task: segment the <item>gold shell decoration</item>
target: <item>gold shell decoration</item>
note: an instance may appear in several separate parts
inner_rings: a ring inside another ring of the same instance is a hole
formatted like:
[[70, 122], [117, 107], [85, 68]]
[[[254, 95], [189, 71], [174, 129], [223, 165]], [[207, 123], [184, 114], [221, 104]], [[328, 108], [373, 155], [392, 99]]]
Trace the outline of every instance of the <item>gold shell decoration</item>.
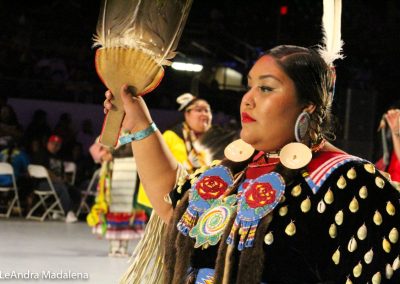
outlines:
[[293, 236], [296, 232], [296, 227], [293, 221], [292, 221], [286, 226], [285, 231], [285, 233], [289, 236]]
[[383, 238], [382, 245], [383, 250], [387, 253], [389, 253], [391, 250], [391, 246], [389, 242], [386, 238]]
[[264, 240], [265, 244], [270, 245], [272, 244], [274, 240], [273, 234], [274, 233], [270, 232], [269, 233], [265, 235]]
[[334, 253], [332, 256], [332, 260], [336, 266], [337, 265], [338, 265], [340, 261], [340, 254], [339, 247]]
[[393, 269], [391, 265], [389, 264], [387, 264], [385, 268], [385, 275], [387, 279], [391, 279], [391, 278], [393, 275], [394, 270]]
[[346, 186], [347, 185], [346, 180], [343, 176], [344, 175], [341, 175], [337, 182], [337, 187], [340, 189], [344, 189]]
[[347, 246], [349, 252], [354, 252], [357, 248], [357, 242], [354, 237], [352, 237], [349, 242], [348, 244], [348, 248]]
[[355, 179], [357, 176], [355, 169], [352, 167], [352, 168], [348, 170], [347, 175], [347, 177], [351, 180]]
[[303, 200], [300, 207], [301, 207], [301, 211], [305, 213], [306, 213], [310, 210], [311, 206], [311, 201], [309, 197], [308, 197], [304, 200]]
[[362, 186], [359, 191], [359, 195], [362, 199], [366, 199], [368, 196], [368, 191], [366, 186]]
[[386, 209], [387, 213], [391, 216], [394, 216], [396, 211], [396, 210], [393, 204], [389, 201], [388, 201], [386, 205]]
[[302, 190], [300, 184], [295, 186], [294, 186], [291, 191], [291, 195], [295, 197], [297, 197], [301, 194]]
[[362, 265], [360, 261], [353, 269], [353, 273], [354, 277], [358, 278], [361, 275], [362, 271]]
[[392, 267], [394, 271], [400, 268], [400, 260], [399, 255], [393, 262]]
[[331, 224], [329, 229], [329, 233], [330, 237], [334, 239], [335, 237], [336, 239], [337, 233], [337, 228], [335, 224]]
[[371, 263], [373, 259], [373, 254], [374, 256], [373, 252], [372, 247], [364, 256], [364, 260], [366, 264], [370, 264]]
[[329, 188], [327, 192], [325, 193], [324, 197], [324, 201], [328, 204], [332, 204], [334, 200], [334, 195], [330, 188]]
[[279, 211], [279, 215], [281, 216], [285, 216], [286, 215], [288, 211], [288, 207], [286, 206], [284, 206], [280, 208]]
[[286, 199], [285, 195], [282, 195], [281, 199], [280, 199], [279, 203], [282, 203], [286, 201]]
[[372, 280], [372, 284], [380, 284], [381, 282], [381, 274], [379, 271], [373, 275]]
[[368, 172], [372, 174], [376, 173], [375, 172], [375, 166], [373, 164], [369, 163], [365, 164], [364, 165], [364, 169]]
[[361, 226], [360, 227], [357, 232], [357, 236], [360, 240], [364, 240], [366, 238], [367, 234], [367, 228], [365, 224], [365, 223]]
[[326, 205], [322, 199], [318, 204], [317, 206], [317, 210], [319, 213], [323, 213], [326, 209]]
[[353, 283], [348, 277], [345, 283], [346, 284], [352, 284]]
[[374, 215], [373, 218], [374, 223], [379, 226], [380, 225], [382, 224], [382, 216], [378, 210], [376, 210]]
[[375, 183], [378, 187], [382, 189], [385, 185], [385, 181], [380, 177], [378, 175], [375, 179]]
[[340, 226], [343, 222], [343, 212], [341, 209], [340, 212], [339, 210], [335, 216], [335, 220], [336, 224]]
[[353, 198], [349, 205], [349, 209], [352, 213], [356, 213], [359, 209], [359, 204], [356, 198], [354, 196]]
[[389, 238], [390, 242], [394, 244], [397, 243], [399, 236], [398, 230], [396, 228], [392, 228], [392, 229], [389, 234]]

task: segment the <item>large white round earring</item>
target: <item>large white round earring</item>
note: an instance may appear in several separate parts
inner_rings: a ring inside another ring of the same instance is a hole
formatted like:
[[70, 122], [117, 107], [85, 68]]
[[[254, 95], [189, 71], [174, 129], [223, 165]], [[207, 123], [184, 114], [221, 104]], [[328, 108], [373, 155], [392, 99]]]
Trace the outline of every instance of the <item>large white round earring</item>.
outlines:
[[241, 139], [237, 139], [226, 146], [225, 151], [224, 149], [224, 154], [226, 158], [234, 162], [240, 162], [244, 161], [248, 159], [252, 156], [255, 151], [255, 149], [249, 144], [245, 142]]
[[305, 138], [310, 126], [310, 122], [311, 118], [308, 112], [304, 111], [301, 113], [300, 113], [296, 121], [294, 129], [295, 138], [297, 142], [304, 142]]
[[286, 145], [282, 148], [279, 154], [280, 161], [286, 168], [293, 169], [299, 169], [304, 167], [311, 161], [312, 157], [312, 153], [310, 149], [305, 145], [301, 143], [295, 142]]

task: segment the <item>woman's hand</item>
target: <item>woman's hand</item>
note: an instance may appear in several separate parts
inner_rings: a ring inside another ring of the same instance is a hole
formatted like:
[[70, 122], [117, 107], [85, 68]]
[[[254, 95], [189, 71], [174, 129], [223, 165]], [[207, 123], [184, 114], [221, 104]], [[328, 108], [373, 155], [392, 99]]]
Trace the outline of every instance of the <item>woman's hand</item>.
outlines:
[[385, 115], [385, 118], [391, 130], [394, 135], [398, 136], [400, 135], [399, 130], [400, 132], [400, 109], [391, 109], [393, 110], [389, 110]]
[[[133, 132], [139, 131], [147, 128], [152, 121], [149, 111], [144, 101], [141, 97], [134, 95], [126, 84], [121, 87], [120, 91], [120, 95], [123, 103], [123, 107], [125, 112], [124, 120], [122, 126], [123, 129], [128, 131]], [[107, 113], [108, 111], [112, 110], [113, 106], [111, 100], [113, 97], [112, 92], [108, 90], [105, 94], [106, 98], [104, 102], [104, 112]]]

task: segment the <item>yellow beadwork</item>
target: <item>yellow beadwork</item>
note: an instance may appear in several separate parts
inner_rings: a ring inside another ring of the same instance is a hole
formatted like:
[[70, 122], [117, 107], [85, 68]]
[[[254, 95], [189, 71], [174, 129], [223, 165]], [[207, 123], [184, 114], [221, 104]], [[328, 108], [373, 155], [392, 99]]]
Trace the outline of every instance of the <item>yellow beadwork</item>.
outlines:
[[286, 215], [288, 211], [288, 207], [286, 206], [284, 206], [280, 208], [279, 211], [279, 215], [281, 216], [285, 216]]
[[372, 278], [372, 284], [380, 284], [381, 282], [381, 274], [379, 271], [375, 273]]
[[391, 216], [394, 216], [396, 212], [396, 210], [393, 204], [389, 201], [388, 201], [386, 205], [386, 209], [387, 213]]
[[392, 266], [389, 264], [387, 264], [385, 268], [385, 275], [388, 280], [391, 279], [392, 275], [393, 277], [393, 271], [394, 273]]
[[340, 212], [339, 210], [335, 216], [335, 220], [336, 224], [340, 226], [343, 222], [343, 212], [341, 209]]
[[324, 197], [324, 201], [328, 204], [332, 204], [334, 200], [334, 195], [331, 189], [329, 188], [327, 192], [325, 193]]
[[394, 244], [397, 243], [399, 236], [398, 230], [396, 228], [392, 228], [392, 229], [389, 234], [388, 239], [389, 237], [390, 242]]
[[374, 254], [372, 248], [364, 255], [364, 260], [366, 264], [370, 264], [372, 262]]
[[375, 166], [373, 164], [369, 163], [365, 164], [364, 165], [364, 169], [368, 172], [372, 174], [375, 174]]
[[353, 274], [355, 278], [357, 278], [361, 275], [362, 271], [362, 265], [360, 261], [353, 269]]
[[385, 181], [380, 177], [379, 176], [375, 178], [375, 183], [378, 187], [382, 189], [385, 185]]
[[357, 232], [357, 236], [360, 240], [364, 240], [366, 238], [367, 234], [367, 228], [365, 224], [365, 223], [361, 226], [360, 227]]
[[296, 227], [293, 221], [291, 221], [286, 227], [285, 232], [287, 235], [292, 236], [296, 233]]
[[368, 191], [366, 186], [362, 186], [359, 191], [359, 195], [362, 199], [366, 199], [368, 196]]
[[354, 196], [353, 198], [349, 205], [349, 209], [352, 213], [356, 213], [359, 209], [359, 204], [356, 198]]
[[264, 241], [267, 245], [271, 245], [272, 244], [274, 240], [273, 234], [274, 233], [270, 232], [269, 233], [265, 235], [264, 240]]
[[352, 180], [356, 178], [357, 176], [356, 172], [354, 168], [352, 168], [348, 170], [347, 174], [346, 174], [349, 179]]
[[395, 260], [393, 262], [392, 267], [394, 271], [395, 271], [400, 268], [400, 258], [398, 255]]
[[335, 224], [331, 224], [329, 230], [329, 234], [331, 238], [336, 238], [337, 234], [337, 228]]
[[383, 250], [387, 253], [389, 253], [391, 250], [391, 246], [389, 242], [386, 238], [383, 238], [382, 245]]
[[376, 210], [374, 215], [373, 218], [374, 223], [379, 226], [380, 225], [382, 224], [382, 216], [378, 210]]
[[337, 265], [340, 263], [340, 252], [339, 247], [334, 253], [332, 256], [332, 260], [336, 266]]
[[342, 176], [341, 175], [337, 182], [337, 187], [340, 189], [344, 189], [347, 185], [346, 179]]
[[292, 189], [291, 194], [292, 196], [297, 197], [301, 194], [302, 190], [300, 184], [295, 186]]
[[303, 213], [307, 213], [310, 210], [311, 206], [311, 201], [309, 197], [308, 197], [304, 200], [303, 200], [300, 206], [301, 210]]

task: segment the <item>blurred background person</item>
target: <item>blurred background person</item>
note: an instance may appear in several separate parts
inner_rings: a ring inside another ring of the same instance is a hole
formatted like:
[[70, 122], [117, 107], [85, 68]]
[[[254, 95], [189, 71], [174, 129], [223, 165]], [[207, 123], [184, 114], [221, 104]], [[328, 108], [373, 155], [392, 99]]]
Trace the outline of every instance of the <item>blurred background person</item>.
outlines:
[[109, 242], [109, 256], [128, 256], [128, 245], [131, 240], [140, 238], [144, 232], [144, 228], [147, 218], [144, 210], [136, 206], [136, 190], [138, 182], [136, 168], [136, 163], [132, 155], [132, 150], [129, 144], [120, 146], [113, 150], [102, 145], [97, 140], [90, 148], [90, 153], [93, 159], [97, 163], [101, 163], [101, 167], [95, 203], [92, 207], [86, 219], [89, 226], [93, 228], [91, 232], [100, 237], [105, 237]]
[[21, 139], [23, 134], [23, 130], [21, 125], [19, 124], [17, 116], [12, 106], [6, 104], [6, 105], [1, 106], [0, 111], [0, 150], [6, 148], [10, 139], [18, 143]]
[[381, 170], [390, 174], [392, 180], [398, 183], [400, 182], [400, 101], [395, 102], [382, 117], [379, 128], [381, 134], [382, 154], [381, 158], [376, 162], [376, 167]]
[[[205, 100], [188, 93], [184, 93], [177, 98], [176, 101], [179, 105], [178, 111], [183, 112], [183, 121], [178, 123], [174, 126], [163, 133], [163, 137], [169, 149], [177, 161], [183, 165], [190, 174], [197, 169], [212, 163], [212, 158], [198, 142], [201, 137], [212, 127], [212, 112], [209, 103]], [[138, 199], [139, 204], [146, 206], [147, 208], [151, 208], [151, 204], [146, 195], [141, 184], [139, 188]], [[149, 213], [150, 209], [146, 211]]]
[[[21, 208], [17, 209], [17, 210], [29, 212], [32, 204], [32, 186], [31, 181], [28, 174], [27, 168], [29, 164], [29, 158], [26, 152], [12, 139], [9, 139], [7, 145], [4, 149], [0, 151], [0, 162], [5, 162], [11, 164], [13, 168], [18, 190], [18, 196]], [[9, 175], [0, 175], [0, 187], [7, 187], [13, 185], [12, 177]], [[1, 197], [0, 200], [6, 200]], [[11, 192], [6, 192], [7, 195]]]
[[[66, 213], [66, 217], [65, 222], [70, 223], [76, 222], [77, 218], [74, 212], [79, 204], [80, 198], [80, 192], [73, 186], [69, 184], [64, 169], [64, 161], [59, 154], [63, 141], [61, 137], [56, 135], [51, 135], [47, 142], [46, 148], [42, 148], [31, 156], [31, 160], [32, 164], [36, 164], [44, 166], [48, 171], [50, 177], [65, 213]], [[47, 181], [40, 181], [38, 187], [44, 190], [49, 189]]]

